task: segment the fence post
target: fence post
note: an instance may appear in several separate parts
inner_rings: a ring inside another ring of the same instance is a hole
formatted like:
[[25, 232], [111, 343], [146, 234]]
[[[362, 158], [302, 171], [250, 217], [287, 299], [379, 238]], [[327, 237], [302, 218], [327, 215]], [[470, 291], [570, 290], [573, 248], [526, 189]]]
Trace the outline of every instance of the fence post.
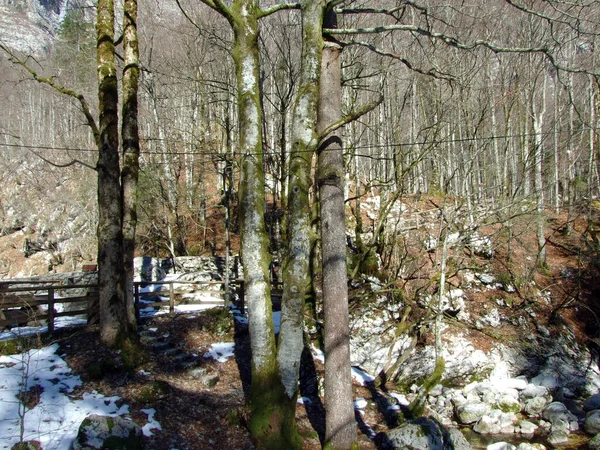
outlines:
[[171, 281], [169, 285], [170, 289], [170, 315], [173, 316], [175, 311], [174, 306], [175, 308], [174, 295], [174, 289], [173, 284]]
[[137, 323], [140, 319], [141, 314], [140, 311], [140, 304], [139, 285], [136, 283], [134, 283], [134, 305], [136, 321]]
[[52, 288], [48, 288], [48, 308], [47, 317], [48, 327], [48, 331], [51, 335], [54, 331], [54, 313], [55, 315], [54, 306], [55, 305], [54, 298], [54, 289]]

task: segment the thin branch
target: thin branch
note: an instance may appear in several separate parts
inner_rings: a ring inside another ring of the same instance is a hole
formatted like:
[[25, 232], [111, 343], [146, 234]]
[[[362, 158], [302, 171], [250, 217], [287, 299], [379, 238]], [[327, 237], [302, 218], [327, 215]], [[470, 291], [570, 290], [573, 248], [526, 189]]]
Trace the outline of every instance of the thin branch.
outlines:
[[351, 112], [337, 121], [327, 127], [319, 134], [318, 141], [318, 146], [320, 146], [325, 138], [330, 134], [347, 124], [357, 119], [373, 110], [382, 103], [384, 98], [382, 94], [380, 94], [379, 98], [374, 101], [367, 104], [357, 110]]
[[301, 9], [301, 5], [298, 1], [298, 3], [284, 3], [275, 5], [263, 10], [260, 10], [258, 14], [258, 19], [268, 16], [274, 13], [282, 10], [297, 9]]
[[0, 44], [0, 49], [6, 53], [9, 57], [9, 60], [14, 64], [22, 66], [32, 77], [36, 81], [43, 84], [46, 84], [60, 93], [77, 99], [86, 118], [88, 126], [91, 128], [96, 144], [99, 145], [100, 133], [97, 125], [88, 103], [84, 96], [55, 82], [53, 77], [42, 77], [24, 61], [19, 58], [3, 44]]
[[[200, 32], [202, 32], [202, 30], [198, 24], [189, 16], [181, 4], [179, 0], [175, 0], [177, 5], [179, 9], [187, 20]], [[210, 5], [207, 1], [204, 1], [204, 3], [211, 7], [211, 8], [216, 9], [215, 7]]]
[[440, 72], [435, 69], [425, 70], [415, 67], [405, 58], [397, 54], [385, 51], [376, 47], [374, 44], [366, 42], [352, 40], [354, 41], [344, 42], [341, 44], [344, 46], [361, 46], [366, 48], [377, 54], [395, 59], [399, 61], [409, 69], [415, 72], [438, 79], [442, 79], [452, 81], [455, 79], [452, 75]]
[[77, 159], [74, 159], [68, 163], [62, 164], [55, 163], [47, 159], [38, 153], [34, 151], [31, 152], [43, 161], [55, 167], [60, 168], [64, 168], [72, 166], [76, 164], [79, 164], [83, 166], [92, 170], [97, 171], [97, 168], [89, 164], [84, 162]]
[[574, 73], [590, 74], [595, 76], [600, 74], [600, 72], [579, 68], [568, 67], [558, 63], [549, 48], [544, 46], [536, 47], [506, 47], [498, 46], [485, 40], [478, 40], [468, 43], [464, 43], [453, 37], [444, 34], [431, 31], [418, 26], [408, 25], [389, 25], [366, 28], [342, 29], [324, 29], [323, 32], [328, 34], [337, 35], [372, 34], [393, 31], [407, 31], [440, 41], [451, 47], [463, 50], [472, 50], [480, 47], [485, 48], [495, 53], [501, 53], [540, 54], [546, 57], [552, 66], [565, 72]]

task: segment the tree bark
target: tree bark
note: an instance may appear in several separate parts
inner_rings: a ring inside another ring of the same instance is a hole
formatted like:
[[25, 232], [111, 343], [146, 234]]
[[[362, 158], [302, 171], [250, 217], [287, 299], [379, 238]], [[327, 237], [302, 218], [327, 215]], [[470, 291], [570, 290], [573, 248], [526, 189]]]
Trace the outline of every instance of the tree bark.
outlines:
[[[350, 449], [356, 442], [356, 427], [354, 415], [351, 371], [346, 254], [344, 187], [345, 173], [341, 137], [335, 132], [326, 137], [324, 142], [319, 149], [318, 172], [317, 179], [319, 190], [321, 217], [321, 231], [323, 267], [324, 329], [325, 359], [325, 378], [324, 382], [326, 419], [326, 447], [333, 449]], [[341, 46], [329, 41], [323, 50], [322, 59], [318, 116], [318, 130], [321, 131], [341, 118]], [[327, 19], [329, 29], [336, 22], [335, 13], [329, 11]]]
[[121, 225], [122, 215], [122, 205], [120, 179], [118, 126], [118, 97], [117, 80], [114, 59], [114, 0], [99, 0], [97, 10], [97, 49], [99, 108], [99, 156], [97, 165], [98, 177], [98, 256], [100, 323], [101, 339], [105, 345], [115, 347], [127, 331], [127, 312], [125, 307], [124, 278], [122, 269], [123, 259], [123, 238]]
[[123, 166], [121, 174], [121, 184], [123, 203], [123, 218], [122, 222], [123, 234], [123, 268], [125, 280], [125, 299], [127, 311], [127, 319], [130, 330], [135, 330], [136, 323], [133, 296], [133, 283], [135, 238], [137, 221], [137, 190], [139, 171], [139, 155], [138, 106], [139, 54], [137, 31], [137, 0], [125, 0], [124, 5], [124, 13], [123, 24], [124, 28], [123, 39], [124, 61], [122, 84], [123, 103], [122, 108], [122, 124]]

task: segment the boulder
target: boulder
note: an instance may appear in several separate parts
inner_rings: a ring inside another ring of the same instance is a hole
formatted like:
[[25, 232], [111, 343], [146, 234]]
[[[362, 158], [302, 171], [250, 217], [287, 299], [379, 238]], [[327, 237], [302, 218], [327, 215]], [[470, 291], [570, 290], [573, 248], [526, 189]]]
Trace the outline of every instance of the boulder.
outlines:
[[570, 431], [577, 431], [579, 427], [577, 418], [569, 411], [563, 403], [557, 402], [551, 402], [542, 412], [542, 418], [543, 418], [552, 424], [552, 431], [564, 430], [568, 433]]
[[523, 410], [528, 416], [532, 417], [536, 417], [540, 416], [550, 401], [545, 397], [534, 397], [526, 400], [524, 406]]
[[599, 450], [600, 448], [600, 434], [598, 434], [592, 438], [588, 443], [588, 448], [592, 450]]
[[594, 394], [585, 401], [583, 405], [583, 409], [586, 413], [587, 412], [594, 410], [600, 410], [600, 394]]
[[143, 436], [141, 427], [134, 422], [120, 417], [114, 417], [97, 415], [93, 414], [85, 418], [81, 424], [76, 438], [71, 447], [71, 450], [90, 450], [105, 449], [109, 448], [115, 450], [143, 450]]
[[486, 450], [515, 450], [516, 448], [515, 446], [509, 443], [505, 442], [497, 442], [492, 444], [491, 444], [486, 447]]
[[532, 444], [528, 443], [522, 443], [517, 446], [516, 450], [546, 450], [546, 448], [544, 445], [536, 443]]
[[600, 433], [600, 408], [599, 410], [595, 410], [588, 412], [586, 416], [584, 428], [586, 432], [592, 435], [596, 435]]
[[463, 424], [470, 424], [476, 422], [486, 415], [492, 410], [489, 404], [478, 401], [470, 402], [472, 401], [468, 401], [457, 408], [457, 417], [459, 422]]
[[555, 377], [551, 375], [540, 374], [531, 380], [531, 383], [537, 386], [541, 386], [551, 390], [559, 387], [559, 384]]
[[385, 450], [470, 450], [471, 446], [458, 430], [450, 431], [446, 430], [439, 422], [432, 418], [422, 417], [417, 419], [408, 421], [386, 434], [381, 432], [376, 436], [375, 441], [378, 448]]

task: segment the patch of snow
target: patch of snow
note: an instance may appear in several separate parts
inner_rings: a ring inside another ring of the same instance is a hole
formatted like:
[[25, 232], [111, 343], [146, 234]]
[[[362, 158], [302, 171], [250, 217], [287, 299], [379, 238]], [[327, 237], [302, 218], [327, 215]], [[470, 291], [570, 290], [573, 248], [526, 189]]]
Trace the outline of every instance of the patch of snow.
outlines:
[[235, 343], [226, 343], [222, 342], [212, 344], [208, 352], [204, 354], [204, 358], [212, 358], [222, 363], [226, 362], [229, 358], [234, 356], [234, 351]]
[[[120, 397], [105, 397], [95, 391], [88, 393], [84, 393], [81, 400], [71, 399], [68, 395], [74, 388], [82, 385], [81, 379], [73, 374], [64, 360], [56, 354], [58, 343], [54, 345], [19, 354], [0, 357], [0, 405], [0, 448], [10, 448], [20, 440], [20, 425], [22, 420], [24, 427], [23, 440], [38, 440], [44, 450], [68, 450], [76, 436], [80, 424], [87, 415], [94, 414], [114, 416], [128, 414], [128, 405], [116, 406]], [[17, 397], [21, 393], [35, 386], [40, 386], [42, 390], [38, 404], [26, 412], [23, 420], [19, 415], [20, 403]]]
[[352, 373], [352, 378], [356, 381], [362, 386], [369, 382], [373, 382], [376, 378], [361, 370], [356, 367], [351, 367]]
[[366, 408], [368, 404], [366, 400], [363, 398], [359, 397], [354, 400], [354, 408], [360, 410], [364, 409]]
[[141, 408], [140, 412], [147, 414], [148, 418], [147, 419], [147, 423], [142, 427], [142, 431], [144, 436], [149, 437], [155, 434], [151, 430], [155, 429], [158, 430], [162, 430], [160, 423], [156, 421], [154, 417], [156, 413], [156, 410], [152, 408], [142, 409]]

